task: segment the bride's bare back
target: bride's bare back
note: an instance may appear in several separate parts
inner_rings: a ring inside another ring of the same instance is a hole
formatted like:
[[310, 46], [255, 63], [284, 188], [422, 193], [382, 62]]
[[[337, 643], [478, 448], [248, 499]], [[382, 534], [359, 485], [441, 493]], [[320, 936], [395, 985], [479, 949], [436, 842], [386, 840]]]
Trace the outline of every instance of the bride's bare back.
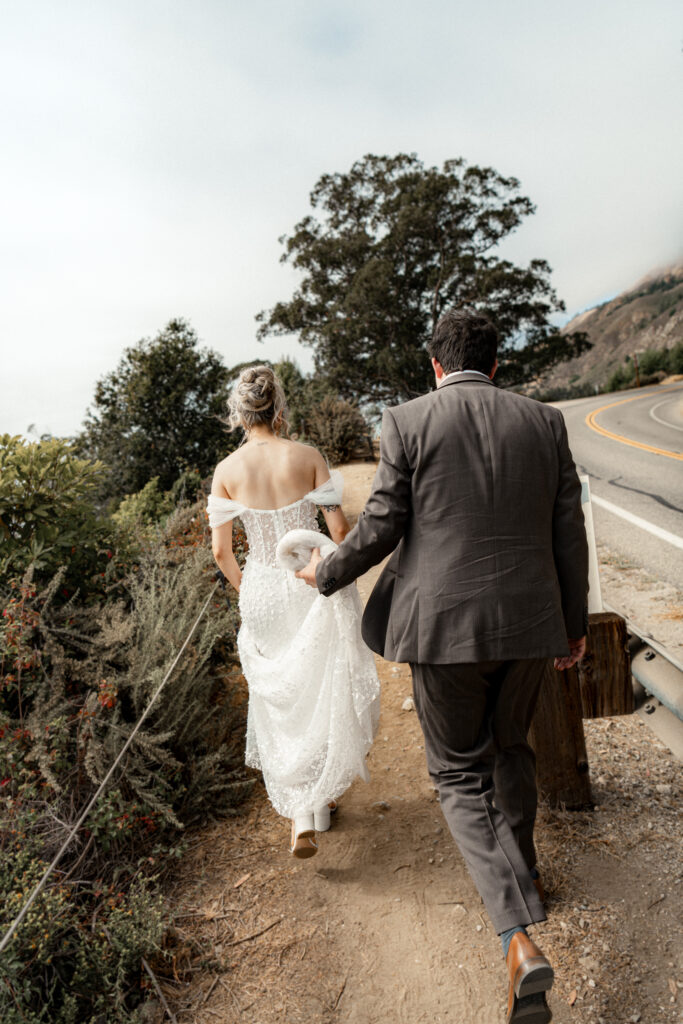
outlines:
[[[219, 497], [228, 498], [251, 509], [266, 510], [280, 509], [295, 503], [329, 479], [329, 470], [322, 454], [310, 446], [276, 436], [266, 428], [256, 427], [251, 430], [251, 438], [216, 467], [210, 492]], [[232, 549], [232, 520], [212, 531], [212, 547], [216, 561], [228, 580], [239, 590], [241, 578], [241, 572]], [[350, 527], [340, 506], [321, 506], [332, 539], [339, 544], [349, 531]]]
[[251, 439], [232, 453], [218, 465], [215, 472], [212, 493], [238, 502], [250, 508], [263, 509], [278, 509], [295, 502], [329, 478], [329, 472], [324, 459], [318, 451], [310, 446], [255, 430]]
[[[210, 492], [217, 497], [230, 499], [252, 510], [271, 511], [292, 506], [328, 480], [330, 475], [325, 459], [315, 448], [280, 436], [286, 421], [286, 401], [282, 385], [268, 365], [257, 365], [243, 370], [229, 397], [230, 426], [241, 426], [249, 439], [220, 463], [215, 471]], [[212, 531], [212, 546], [216, 562], [228, 580], [239, 590], [241, 579], [241, 572], [232, 548], [232, 518]], [[327, 526], [334, 541], [339, 544], [350, 528], [340, 506], [322, 506]]]

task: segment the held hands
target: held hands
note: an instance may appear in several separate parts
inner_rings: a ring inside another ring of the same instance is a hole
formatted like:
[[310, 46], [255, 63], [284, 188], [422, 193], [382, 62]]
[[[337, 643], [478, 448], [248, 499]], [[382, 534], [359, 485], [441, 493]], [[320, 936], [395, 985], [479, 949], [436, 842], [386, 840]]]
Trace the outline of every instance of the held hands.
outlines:
[[570, 650], [570, 656], [556, 657], [554, 660], [554, 666], [556, 670], [561, 671], [571, 668], [579, 661], [583, 658], [586, 650], [586, 636], [579, 639], [569, 639], [568, 643]]
[[322, 559], [319, 548], [314, 548], [311, 553], [311, 558], [308, 564], [303, 568], [295, 572], [296, 577], [305, 581], [310, 586], [317, 589], [317, 584], [315, 575], [315, 571], [318, 564]]

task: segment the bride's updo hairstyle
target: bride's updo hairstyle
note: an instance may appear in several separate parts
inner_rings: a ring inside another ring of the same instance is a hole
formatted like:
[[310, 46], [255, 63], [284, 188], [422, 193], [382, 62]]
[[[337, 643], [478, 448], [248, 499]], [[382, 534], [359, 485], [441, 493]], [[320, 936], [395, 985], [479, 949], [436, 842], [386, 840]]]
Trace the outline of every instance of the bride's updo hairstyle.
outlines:
[[244, 369], [233, 388], [228, 401], [229, 418], [228, 422], [231, 430], [241, 426], [247, 435], [255, 425], [266, 425], [276, 433], [283, 432], [288, 436], [289, 428], [286, 401], [282, 384], [268, 365], [256, 365]]

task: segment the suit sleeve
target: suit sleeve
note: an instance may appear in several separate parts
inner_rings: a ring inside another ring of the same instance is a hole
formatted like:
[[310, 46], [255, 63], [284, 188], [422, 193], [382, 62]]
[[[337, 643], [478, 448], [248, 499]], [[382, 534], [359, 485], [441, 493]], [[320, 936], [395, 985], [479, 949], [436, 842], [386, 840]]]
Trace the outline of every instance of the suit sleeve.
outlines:
[[559, 459], [559, 479], [553, 514], [553, 554], [561, 592], [563, 612], [568, 638], [579, 639], [588, 632], [588, 548], [581, 499], [581, 485], [569, 447], [564, 417], [559, 413], [559, 429], [555, 428]]
[[316, 582], [321, 593], [327, 596], [348, 585], [394, 550], [404, 534], [412, 513], [411, 474], [400, 433], [390, 409], [386, 409], [383, 415], [380, 442], [380, 458], [370, 495], [356, 525], [335, 551], [322, 560], [316, 568]]

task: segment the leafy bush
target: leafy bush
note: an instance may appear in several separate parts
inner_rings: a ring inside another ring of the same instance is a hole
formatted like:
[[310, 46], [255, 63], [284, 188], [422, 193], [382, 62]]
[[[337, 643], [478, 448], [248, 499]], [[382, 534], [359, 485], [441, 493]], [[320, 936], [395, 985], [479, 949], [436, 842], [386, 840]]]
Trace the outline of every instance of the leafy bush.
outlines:
[[139, 491], [122, 499], [118, 507], [112, 515], [112, 520], [125, 530], [133, 531], [140, 527], [159, 523], [169, 516], [175, 507], [175, 502], [170, 492], [164, 492], [159, 488], [159, 477], [154, 477]]
[[628, 388], [633, 386], [635, 378], [635, 370], [632, 362], [630, 360], [616, 369], [607, 382], [606, 391], [611, 392]]
[[536, 400], [543, 402], [552, 402], [584, 397], [592, 396], [597, 393], [595, 385], [587, 383], [570, 383], [566, 385], [558, 385], [553, 387], [541, 389], [537, 388], [521, 392]]
[[[79, 459], [70, 440], [52, 439], [29, 443], [18, 436], [0, 436], [0, 576], [20, 576], [31, 564], [37, 579], [48, 580], [63, 566], [62, 586], [69, 597], [78, 586], [83, 596], [101, 593], [104, 586], [114, 580], [120, 569], [118, 563], [110, 564], [115, 548], [125, 546], [113, 523], [98, 515], [92, 501], [104, 471], [102, 464]], [[119, 551], [127, 559], [131, 552]]]
[[679, 342], [669, 350], [668, 355], [666, 369], [669, 374], [683, 374], [683, 342]]
[[[163, 900], [153, 877], [134, 876], [127, 887], [118, 880], [107, 885], [95, 879], [87, 889], [63, 872], [39, 894], [7, 949], [0, 956], [0, 1013], [4, 1024], [71, 1024], [109, 1022], [136, 1024], [145, 1020], [139, 1009], [146, 994], [140, 983], [140, 958], [155, 955], [163, 934]], [[18, 804], [10, 820], [13, 834], [14, 843], [3, 843], [0, 864], [0, 891], [14, 900], [6, 909], [16, 912], [47, 866], [33, 831], [36, 816]], [[9, 924], [9, 915], [4, 912], [2, 926]]]
[[665, 350], [650, 349], [642, 353], [639, 359], [639, 368], [641, 376], [647, 377], [660, 371], [666, 372], [669, 351]]
[[[186, 847], [181, 834], [188, 823], [235, 812], [251, 784], [243, 772], [243, 711], [234, 701], [230, 671], [238, 609], [234, 596], [215, 592], [186, 650], [106, 788], [0, 958], [0, 1020], [33, 1024], [140, 1023], [147, 990], [140, 957], [150, 958], [162, 970], [165, 955], [161, 945], [167, 914], [158, 886]], [[0, 936], [5, 931], [71, 829], [133, 729], [211, 592], [213, 568], [202, 501], [172, 513], [159, 542], [142, 550], [117, 597], [86, 603], [76, 597], [60, 602], [63, 569], [46, 585], [34, 585], [31, 572], [4, 587], [0, 638]]]
[[[683, 342], [679, 342], [670, 349], [650, 349], [639, 355], [639, 372], [640, 382], [642, 386], [660, 382], [666, 375], [683, 373]], [[614, 391], [635, 386], [635, 367], [631, 358], [627, 357], [626, 361], [613, 373], [608, 382], [606, 391]]]

